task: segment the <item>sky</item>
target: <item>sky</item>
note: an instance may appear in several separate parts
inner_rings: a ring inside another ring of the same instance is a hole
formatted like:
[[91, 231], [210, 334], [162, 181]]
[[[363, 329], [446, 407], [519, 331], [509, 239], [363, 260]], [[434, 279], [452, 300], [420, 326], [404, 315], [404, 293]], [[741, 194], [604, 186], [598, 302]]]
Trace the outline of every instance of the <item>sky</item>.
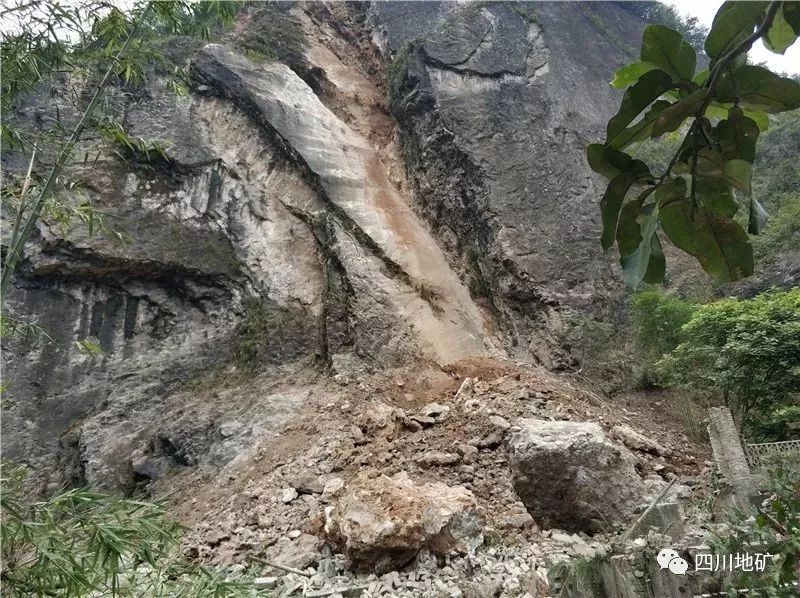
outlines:
[[[795, 73], [800, 73], [800, 40], [788, 49], [784, 55], [775, 54], [766, 49], [760, 39], [754, 45], [749, 55], [752, 63], [766, 62], [771, 69], [778, 72]], [[671, 5], [684, 15], [696, 17], [705, 27], [709, 28], [718, 9], [723, 0], [666, 0], [665, 3]]]

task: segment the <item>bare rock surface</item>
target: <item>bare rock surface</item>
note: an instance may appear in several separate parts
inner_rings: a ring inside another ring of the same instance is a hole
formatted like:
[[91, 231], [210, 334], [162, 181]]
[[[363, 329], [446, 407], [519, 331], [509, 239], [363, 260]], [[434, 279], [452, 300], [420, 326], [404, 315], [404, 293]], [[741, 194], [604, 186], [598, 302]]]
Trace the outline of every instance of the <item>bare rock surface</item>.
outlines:
[[374, 478], [360, 477], [345, 487], [326, 512], [325, 530], [329, 541], [335, 546], [340, 547], [358, 568], [373, 568], [380, 572], [403, 566], [425, 547], [437, 554], [467, 553], [482, 543], [481, 524], [476, 511], [477, 503], [472, 493], [462, 487], [451, 487], [441, 483], [416, 484], [406, 472], [400, 472], [391, 477], [383, 476]]
[[649, 453], [660, 456], [667, 456], [668, 450], [656, 441], [638, 432], [626, 424], [622, 424], [613, 427], [610, 433], [610, 436], [632, 450]]
[[637, 17], [610, 3], [587, 4], [558, 2], [485, 4], [440, 2], [426, 3], [425, 9], [406, 2], [372, 3], [368, 15], [374, 37], [393, 64], [390, 86], [391, 109], [402, 127], [405, 154], [418, 211], [430, 222], [433, 232], [476, 295], [504, 314], [501, 324], [518, 347], [548, 366], [570, 361], [557, 338], [573, 311], [584, 312], [618, 292], [611, 260], [599, 249], [596, 199], [606, 184], [589, 170], [585, 160], [586, 140], [603, 136], [606, 121], [617, 110], [617, 93], [607, 85], [609, 65], [631, 62], [630, 50], [615, 40], [639, 41], [643, 24]]
[[546, 527], [561, 527], [568, 530], [597, 531], [625, 523], [647, 494], [646, 487], [634, 468], [636, 460], [627, 449], [611, 442], [598, 424], [590, 422], [576, 422], [523, 419], [518, 422], [520, 429], [513, 433], [509, 442], [510, 461], [515, 489], [535, 520]]
[[[449, 267], [440, 249], [392, 183], [374, 148], [327, 108], [308, 85], [288, 67], [279, 63], [258, 65], [220, 45], [210, 44], [193, 60], [193, 74], [200, 81], [232, 100], [251, 114], [253, 118], [285, 144], [309, 176], [320, 184], [322, 203], [329, 207], [340, 234], [352, 237], [389, 275], [388, 279], [374, 272], [368, 278], [374, 292], [381, 289], [385, 301], [391, 302], [394, 312], [414, 327], [421, 352], [444, 363], [469, 355], [479, 355], [485, 352], [481, 317], [466, 288]], [[368, 272], [350, 263], [360, 258], [341, 253], [344, 268], [366, 278]], [[295, 212], [310, 221], [315, 213], [305, 205], [290, 206]]]
[[[617, 437], [635, 450], [651, 494], [675, 474], [684, 478], [679, 500], [698, 491], [688, 484], [704, 454], [659, 403], [612, 402], [557, 369], [572, 362], [560, 335], [572, 315], [602, 305], [619, 287], [597, 245], [596, 180], [584, 164], [583, 147], [600, 129], [618, 99], [605, 82], [627, 53], [617, 42], [638, 37], [638, 23], [614, 3], [309, 3], [284, 6], [306, 33], [305, 55], [284, 63], [251, 61], [235, 49], [236, 35], [249, 25], [245, 9], [230, 37], [191, 56], [192, 89], [178, 98], [155, 73], [139, 95], [116, 89], [120, 118], [137, 138], [164, 141], [168, 162], [157, 167], [121, 162], [107, 142], [90, 136], [75, 154], [97, 156], [89, 168], [77, 163], [68, 175], [91, 203], [106, 213], [134, 242], [117, 244], [41, 221], [7, 298], [16, 315], [37, 321], [53, 338], [45, 345], [4, 345], [3, 455], [29, 466], [37, 489], [46, 493], [68, 485], [168, 500], [170, 513], [186, 525], [186, 552], [200, 563], [242, 569], [262, 558], [305, 574], [264, 566], [260, 583], [265, 589], [311, 596], [546, 596], [546, 570], [559, 561], [602, 553], [609, 537], [593, 533], [600, 520], [621, 521], [644, 502], [628, 451], [603, 439], [601, 431], [627, 425]], [[59, 88], [18, 111], [21, 119], [72, 119]], [[583, 432], [556, 434], [511, 449], [535, 418], [537, 426], [577, 426]], [[3, 175], [24, 176], [25, 158], [5, 152]], [[82, 338], [100, 345], [102, 355], [89, 356], [73, 350]], [[657, 437], [662, 452], [640, 440]], [[608, 496], [588, 492], [605, 485]], [[530, 507], [545, 500], [546, 512]]]

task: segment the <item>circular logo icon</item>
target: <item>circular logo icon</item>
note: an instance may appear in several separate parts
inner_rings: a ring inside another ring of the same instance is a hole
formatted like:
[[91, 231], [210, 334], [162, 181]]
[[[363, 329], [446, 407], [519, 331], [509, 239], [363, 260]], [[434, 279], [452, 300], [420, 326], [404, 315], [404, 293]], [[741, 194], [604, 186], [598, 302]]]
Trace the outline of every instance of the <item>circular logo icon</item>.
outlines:
[[663, 548], [659, 553], [656, 558], [659, 565], [661, 569], [667, 569], [671, 560], [677, 558], [679, 558], [679, 554], [674, 549], [668, 548]]
[[685, 575], [688, 568], [688, 564], [686, 560], [680, 557], [677, 557], [670, 560], [668, 566], [670, 572], [677, 575]]

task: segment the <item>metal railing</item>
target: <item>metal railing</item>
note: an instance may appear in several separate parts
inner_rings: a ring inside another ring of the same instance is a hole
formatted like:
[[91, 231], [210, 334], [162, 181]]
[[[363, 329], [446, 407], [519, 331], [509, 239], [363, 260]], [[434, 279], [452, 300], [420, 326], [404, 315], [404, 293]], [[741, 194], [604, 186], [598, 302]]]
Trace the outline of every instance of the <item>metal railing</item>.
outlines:
[[758, 469], [764, 467], [773, 457], [794, 454], [800, 455], [800, 440], [791, 440], [787, 441], [769, 443], [749, 444], [744, 444], [744, 450], [748, 465], [752, 469]]

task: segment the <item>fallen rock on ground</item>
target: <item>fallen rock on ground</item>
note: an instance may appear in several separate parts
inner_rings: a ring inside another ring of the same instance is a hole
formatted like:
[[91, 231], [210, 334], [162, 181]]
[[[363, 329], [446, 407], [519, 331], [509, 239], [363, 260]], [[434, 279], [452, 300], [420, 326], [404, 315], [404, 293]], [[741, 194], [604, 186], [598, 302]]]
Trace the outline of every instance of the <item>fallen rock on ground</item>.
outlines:
[[387, 405], [379, 401], [373, 401], [366, 408], [359, 419], [359, 427], [365, 434], [372, 435], [397, 435], [402, 427], [402, 423], [405, 418], [405, 412], [401, 409]]
[[612, 438], [622, 443], [627, 447], [633, 450], [649, 453], [660, 456], [666, 456], [670, 453], [667, 449], [655, 441], [637, 432], [630, 427], [624, 424], [620, 424], [613, 427], [610, 434]]
[[270, 562], [300, 570], [304, 569], [319, 562], [321, 556], [319, 550], [321, 543], [320, 539], [315, 536], [308, 534], [302, 533], [294, 539], [287, 537], [282, 537], [272, 546], [267, 549], [265, 553], [266, 559]]
[[351, 482], [326, 511], [325, 531], [331, 544], [346, 554], [356, 568], [381, 572], [401, 567], [408, 562], [424, 547], [436, 554], [463, 554], [472, 550], [482, 542], [481, 525], [476, 509], [477, 503], [472, 493], [460, 486], [452, 487], [439, 483], [417, 484], [403, 471], [391, 477], [383, 476], [370, 479], [364, 475]]
[[592, 533], [624, 523], [630, 519], [636, 506], [647, 494], [647, 488], [634, 469], [635, 458], [627, 449], [611, 442], [597, 423], [522, 419], [518, 423], [521, 429], [513, 433], [509, 441], [510, 462], [514, 488], [535, 520], [545, 527], [559, 527], [569, 531], [586, 531]]

